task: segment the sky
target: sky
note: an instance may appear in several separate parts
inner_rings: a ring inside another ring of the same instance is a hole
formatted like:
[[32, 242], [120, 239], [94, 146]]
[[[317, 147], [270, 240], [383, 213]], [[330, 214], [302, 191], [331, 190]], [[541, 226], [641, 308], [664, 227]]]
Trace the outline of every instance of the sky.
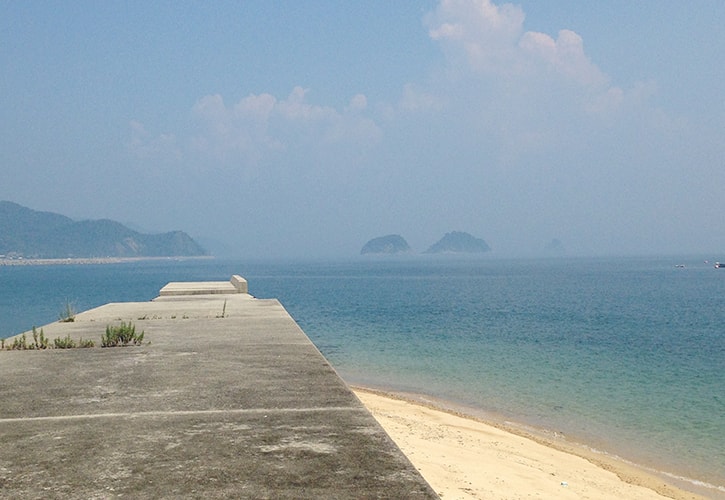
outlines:
[[57, 212], [79, 220], [110, 218], [147, 233], [182, 229], [219, 254], [245, 258], [353, 256], [372, 237], [400, 233], [420, 253], [450, 231], [465, 231], [488, 242], [494, 256], [540, 255], [554, 238], [560, 240], [569, 255], [725, 254], [725, 29], [725, 3], [720, 0], [673, 1], [659, 0], [588, 2], [577, 0], [498, 2], [490, 0], [248, 1], [66, 2], [0, 0], [0, 198], [38, 210]]

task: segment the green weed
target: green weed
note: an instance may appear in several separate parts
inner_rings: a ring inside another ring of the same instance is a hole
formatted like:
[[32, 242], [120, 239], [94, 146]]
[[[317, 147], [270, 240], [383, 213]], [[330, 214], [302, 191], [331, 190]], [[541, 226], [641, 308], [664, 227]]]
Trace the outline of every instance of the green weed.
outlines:
[[27, 339], [25, 333], [23, 333], [22, 336], [14, 338], [13, 343], [11, 347], [12, 350], [24, 350], [28, 349]]
[[59, 322], [74, 322], [76, 314], [75, 309], [73, 305], [70, 301], [66, 301], [63, 309], [59, 315]]
[[39, 333], [34, 325], [32, 331], [34, 342], [31, 346], [30, 349], [48, 349], [49, 339], [45, 337], [42, 327]]
[[143, 330], [140, 334], [136, 333], [134, 324], [122, 322], [117, 326], [107, 325], [105, 334], [101, 340], [101, 347], [109, 347], [126, 346], [130, 344], [137, 345], [142, 345], [144, 334]]
[[64, 338], [59, 337], [54, 339], [54, 344], [55, 348], [60, 349], [68, 349], [76, 347], [76, 342], [71, 338], [69, 334]]

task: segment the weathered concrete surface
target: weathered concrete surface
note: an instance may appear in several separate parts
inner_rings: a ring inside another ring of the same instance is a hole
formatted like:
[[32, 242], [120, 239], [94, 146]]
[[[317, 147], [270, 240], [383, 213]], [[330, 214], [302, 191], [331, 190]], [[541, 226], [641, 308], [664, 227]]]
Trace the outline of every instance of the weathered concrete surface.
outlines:
[[437, 498], [432, 490], [338, 376], [277, 300], [257, 300], [245, 293], [203, 295], [164, 296], [147, 303], [111, 304], [79, 314], [74, 323], [55, 323], [42, 327], [46, 336], [92, 339], [98, 344], [107, 324], [132, 321], [138, 331], [145, 331], [144, 346], [132, 347], [0, 352], [0, 498]]

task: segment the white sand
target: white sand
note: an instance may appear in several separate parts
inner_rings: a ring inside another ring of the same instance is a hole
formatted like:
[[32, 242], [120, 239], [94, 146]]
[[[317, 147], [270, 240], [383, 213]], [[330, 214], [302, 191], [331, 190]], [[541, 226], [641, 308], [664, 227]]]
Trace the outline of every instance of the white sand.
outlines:
[[505, 430], [498, 426], [386, 395], [356, 388], [355, 393], [442, 499], [510, 499], [529, 498], [552, 499], [617, 499], [624, 500], [701, 499], [698, 495], [681, 490], [667, 484], [661, 479], [622, 462], [565, 444], [549, 443], [539, 438]]

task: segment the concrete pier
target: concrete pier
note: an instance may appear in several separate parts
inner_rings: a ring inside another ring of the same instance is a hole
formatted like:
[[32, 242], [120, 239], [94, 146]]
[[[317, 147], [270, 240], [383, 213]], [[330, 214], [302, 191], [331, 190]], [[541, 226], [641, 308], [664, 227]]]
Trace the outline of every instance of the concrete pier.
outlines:
[[433, 498], [437, 496], [327, 362], [278, 301], [257, 299], [248, 294], [244, 278], [234, 276], [231, 281], [167, 285], [157, 299], [142, 303], [112, 303], [77, 315], [74, 322], [43, 325], [44, 336], [94, 340], [98, 347], [106, 326], [131, 321], [144, 335], [143, 346], [12, 351], [0, 351], [0, 498]]

